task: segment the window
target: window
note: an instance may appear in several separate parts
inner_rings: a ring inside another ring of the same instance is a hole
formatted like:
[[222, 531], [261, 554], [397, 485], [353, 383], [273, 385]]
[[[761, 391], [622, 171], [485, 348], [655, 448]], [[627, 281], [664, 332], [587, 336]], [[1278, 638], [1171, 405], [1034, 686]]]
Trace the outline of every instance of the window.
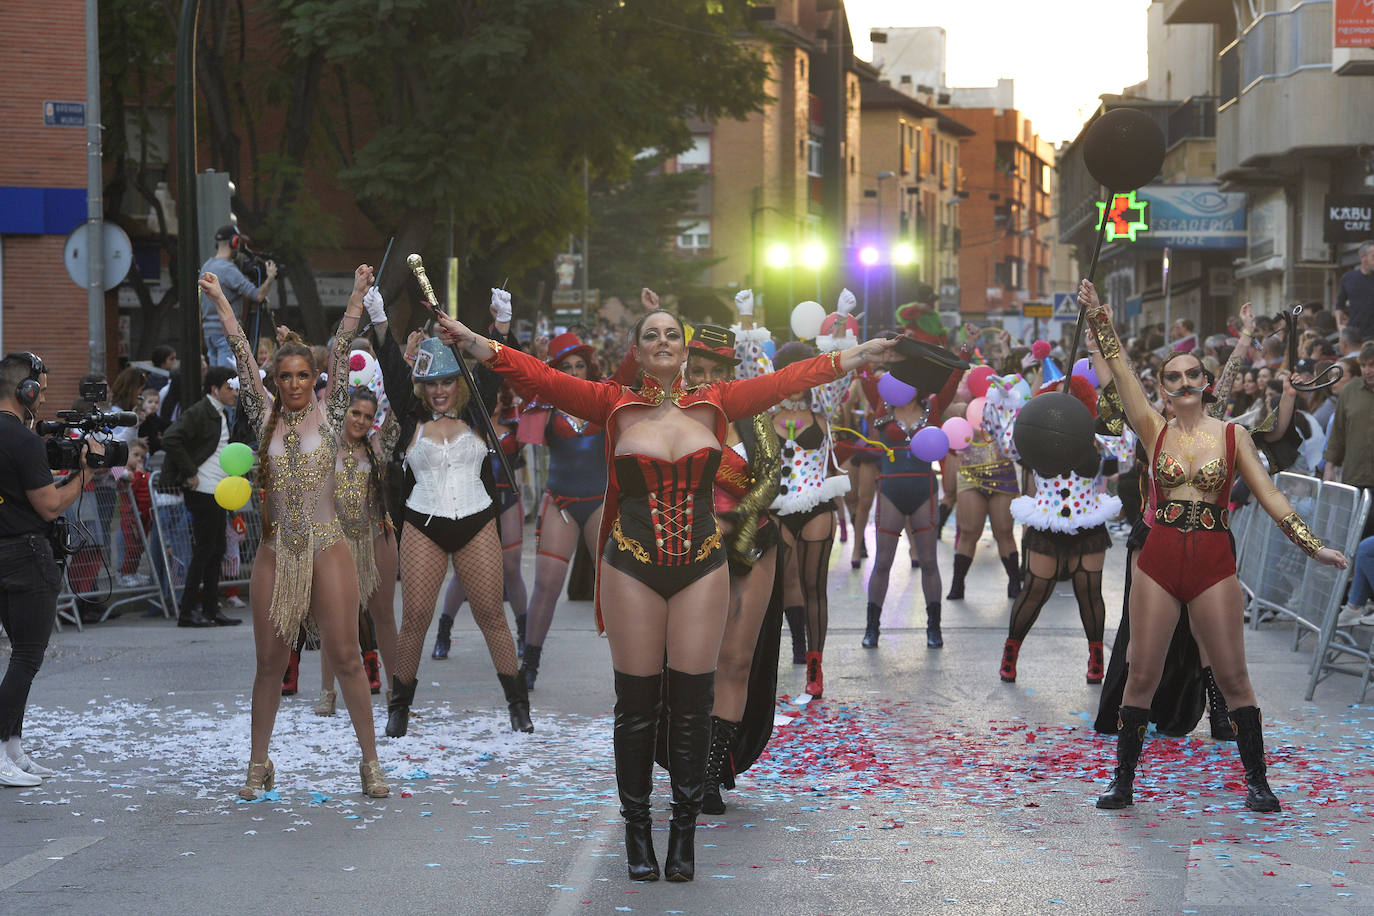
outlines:
[[684, 221], [679, 224], [679, 232], [677, 236], [677, 248], [688, 251], [698, 251], [710, 248], [710, 229], [709, 222], [704, 220]]
[[810, 138], [806, 141], [807, 149], [807, 175], [814, 177], [823, 177], [823, 169], [822, 146], [821, 142], [814, 138]]
[[688, 150], [678, 155], [677, 160], [678, 167], [680, 171], [695, 170], [709, 171], [711, 164], [711, 134], [695, 134], [693, 138], [693, 146]]

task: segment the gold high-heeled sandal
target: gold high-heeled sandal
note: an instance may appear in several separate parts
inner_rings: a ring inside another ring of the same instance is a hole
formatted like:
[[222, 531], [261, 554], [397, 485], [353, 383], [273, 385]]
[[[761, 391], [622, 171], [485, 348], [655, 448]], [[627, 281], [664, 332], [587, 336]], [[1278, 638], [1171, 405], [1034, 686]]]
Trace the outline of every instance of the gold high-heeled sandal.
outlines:
[[360, 763], [359, 768], [363, 793], [370, 798], [384, 798], [389, 796], [390, 790], [383, 773], [379, 761], [374, 759]]
[[336, 704], [337, 694], [335, 690], [322, 690], [319, 697], [314, 705], [314, 714], [318, 716], [334, 716], [336, 712]]
[[273, 790], [275, 783], [275, 770], [270, 758], [263, 762], [250, 762], [248, 768], [244, 786], [238, 791], [238, 797], [246, 801], [255, 801], [259, 799], [262, 793]]

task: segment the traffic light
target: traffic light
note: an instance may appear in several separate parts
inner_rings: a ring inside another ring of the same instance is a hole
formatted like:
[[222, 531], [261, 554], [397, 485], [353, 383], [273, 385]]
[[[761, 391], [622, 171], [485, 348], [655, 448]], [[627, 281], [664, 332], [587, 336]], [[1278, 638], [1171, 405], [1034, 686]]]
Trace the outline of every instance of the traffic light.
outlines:
[[236, 187], [228, 173], [207, 170], [196, 175], [197, 215], [197, 248], [202, 263], [215, 253], [216, 247], [214, 236], [217, 229], [226, 224], [237, 225], [237, 218], [232, 209], [232, 199], [236, 193]]

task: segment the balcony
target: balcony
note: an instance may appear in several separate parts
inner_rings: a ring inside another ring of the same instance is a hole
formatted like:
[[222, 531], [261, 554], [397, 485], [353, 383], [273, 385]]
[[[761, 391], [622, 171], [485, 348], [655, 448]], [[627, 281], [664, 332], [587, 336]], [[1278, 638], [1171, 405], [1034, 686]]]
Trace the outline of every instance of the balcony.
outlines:
[[1216, 135], [1216, 122], [1217, 98], [1212, 96], [1194, 96], [1180, 103], [1167, 117], [1166, 128], [1167, 148], [1171, 149], [1183, 141], [1198, 139], [1214, 139]]
[[1365, 144], [1374, 132], [1374, 111], [1358, 82], [1335, 76], [1331, 69], [1332, 6], [1330, 0], [1306, 0], [1287, 10], [1265, 13], [1254, 20], [1219, 56], [1221, 94], [1216, 123], [1218, 176], [1225, 180], [1241, 181], [1282, 166], [1282, 157], [1305, 154], [1328, 154]]
[[1231, 0], [1165, 0], [1164, 20], [1168, 25], [1196, 23], [1206, 24], [1223, 22], [1234, 16]]

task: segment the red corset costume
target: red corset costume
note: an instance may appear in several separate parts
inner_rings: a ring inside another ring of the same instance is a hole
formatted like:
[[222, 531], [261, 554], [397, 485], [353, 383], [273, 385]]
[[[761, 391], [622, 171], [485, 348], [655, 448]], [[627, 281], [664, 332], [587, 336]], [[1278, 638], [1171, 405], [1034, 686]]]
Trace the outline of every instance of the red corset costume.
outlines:
[[[553, 368], [537, 358], [493, 341], [490, 345], [494, 352], [486, 364], [510, 381], [522, 396], [539, 396], [572, 415], [585, 418], [606, 428], [606, 463], [610, 466], [598, 549], [606, 551], [614, 523], [620, 519], [621, 472], [627, 459], [635, 461], [635, 468], [642, 473], [647, 465], [652, 474], [668, 466], [680, 470], [683, 462], [695, 462], [701, 470], [681, 473], [680, 479], [697, 479], [701, 497], [687, 501], [693, 508], [693, 527], [698, 515], [710, 515], [715, 474], [720, 454], [713, 449], [708, 474], [701, 450], [671, 462], [634, 455], [614, 455], [614, 445], [618, 435], [617, 412], [626, 407], [658, 405], [669, 398], [680, 408], [699, 406], [714, 408], [716, 441], [723, 443], [729, 421], [756, 415], [792, 393], [832, 381], [843, 375], [838, 351], [794, 363], [783, 370], [754, 378], [721, 382], [686, 390], [679, 375], [668, 391], [652, 376], [645, 376], [638, 391], [614, 381], [593, 381], [573, 378]], [[662, 502], [672, 498], [679, 506], [685, 491], [679, 487], [676, 497], [654, 494]], [[650, 564], [658, 575], [667, 568], [650, 553]], [[688, 562], [693, 579], [710, 570]], [[664, 517], [664, 505], [659, 505], [660, 524], [674, 524], [674, 519]], [[692, 535], [693, 559], [703, 539]], [[598, 584], [597, 627], [601, 627]]]
[[637, 454], [615, 455], [613, 466], [619, 486], [619, 515], [611, 524], [609, 541], [603, 546], [606, 563], [654, 589], [665, 600], [726, 561], [722, 539], [713, 511], [713, 483], [722, 453], [712, 448], [701, 448], [672, 462]]

